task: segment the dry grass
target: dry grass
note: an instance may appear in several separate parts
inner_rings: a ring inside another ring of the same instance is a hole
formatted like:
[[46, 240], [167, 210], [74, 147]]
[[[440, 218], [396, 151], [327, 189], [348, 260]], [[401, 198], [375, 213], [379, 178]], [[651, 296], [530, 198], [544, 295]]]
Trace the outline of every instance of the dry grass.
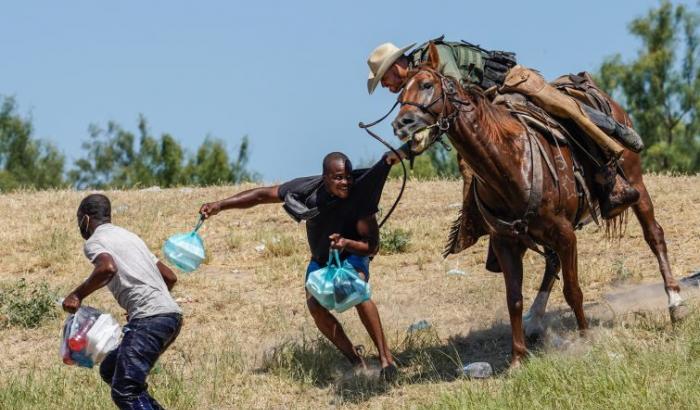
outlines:
[[[416, 407], [438, 402], [445, 406], [464, 407], [464, 401], [495, 400], [500, 389], [521, 388], [512, 378], [500, 376], [484, 384], [456, 378], [455, 369], [463, 362], [489, 360], [501, 371], [509, 354], [509, 334], [502, 277], [485, 271], [485, 240], [460, 255], [442, 261], [440, 254], [449, 225], [458, 210], [449, 205], [460, 201], [461, 185], [457, 181], [411, 182], [388, 227], [412, 232], [408, 252], [377, 256], [371, 266], [373, 291], [391, 347], [403, 366], [398, 384], [389, 386], [370, 379], [342, 377], [347, 368], [342, 358], [319, 335], [304, 305], [303, 274], [308, 257], [303, 226], [296, 225], [279, 206], [263, 206], [251, 210], [226, 212], [207, 222], [201, 231], [209, 254], [205, 265], [194, 274], [182, 275], [174, 293], [185, 312], [185, 325], [176, 343], [168, 350], [153, 375], [150, 384], [156, 397], [170, 408], [375, 408]], [[0, 244], [0, 285], [22, 278], [34, 283], [47, 282], [54, 291], [65, 293], [86, 277], [91, 267], [82, 254], [82, 242], [76, 226], [75, 210], [84, 192], [54, 191], [0, 194]], [[34, 330], [11, 327], [0, 331], [0, 344], [6, 348], [0, 374], [0, 400], [12, 408], [104, 408], [109, 402], [109, 391], [99, 380], [98, 372], [61, 365], [58, 353], [61, 314]], [[193, 227], [199, 205], [251, 186], [156, 191], [107, 191], [113, 203], [113, 221], [139, 234], [158, 255], [166, 237]], [[636, 220], [632, 219], [622, 241], [604, 241], [604, 232], [589, 226], [579, 234], [580, 276], [586, 302], [595, 302], [618, 283], [660, 281], [655, 258], [647, 248]], [[666, 232], [671, 263], [678, 278], [700, 267], [700, 177], [647, 176], [646, 180], [654, 199], [658, 218]], [[604, 340], [624, 340], [641, 349], [656, 346], [672, 334], [663, 317], [650, 322], [615, 323]], [[525, 255], [527, 305], [534, 298], [544, 264], [537, 254]], [[375, 352], [357, 316], [351, 310], [340, 317], [353, 342], [366, 345], [370, 358]], [[101, 290], [85, 302], [106, 310], [123, 320], [123, 315], [107, 290]], [[431, 330], [409, 335], [406, 327], [423, 318], [432, 324]], [[554, 358], [534, 359], [523, 374], [536, 374]], [[387, 208], [398, 191], [398, 182], [389, 182], [382, 203]], [[549, 307], [566, 309], [558, 283]], [[467, 272], [466, 276], [446, 276], [447, 270], [457, 267]], [[572, 326], [565, 320], [564, 333]]]

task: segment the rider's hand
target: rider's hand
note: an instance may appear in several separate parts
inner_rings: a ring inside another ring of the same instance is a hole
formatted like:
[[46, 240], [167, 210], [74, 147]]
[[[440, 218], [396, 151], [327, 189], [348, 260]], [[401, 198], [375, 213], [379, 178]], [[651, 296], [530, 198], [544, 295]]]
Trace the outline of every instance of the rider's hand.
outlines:
[[330, 242], [330, 246], [332, 249], [336, 249], [341, 251], [345, 250], [344, 249], [347, 245], [347, 239], [343, 238], [340, 234], [336, 233], [333, 234], [329, 236]]
[[206, 219], [217, 214], [221, 211], [221, 207], [219, 203], [217, 202], [213, 202], [211, 203], [206, 203], [202, 205], [199, 211], [200, 214]]
[[69, 313], [75, 313], [81, 305], [81, 300], [76, 294], [72, 293], [65, 297], [63, 301], [62, 306], [65, 311]]

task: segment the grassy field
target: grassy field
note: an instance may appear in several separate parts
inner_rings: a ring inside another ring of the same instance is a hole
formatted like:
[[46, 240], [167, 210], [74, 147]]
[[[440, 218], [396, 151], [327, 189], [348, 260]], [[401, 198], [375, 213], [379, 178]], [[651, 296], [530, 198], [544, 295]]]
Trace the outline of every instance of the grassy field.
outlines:
[[[683, 324], [672, 328], [665, 311], [628, 312], [603, 320], [591, 320], [595, 327], [585, 339], [579, 338], [558, 282], [549, 305], [551, 329], [522, 369], [511, 373], [505, 371], [510, 348], [510, 336], [502, 276], [485, 271], [485, 240], [459, 255], [443, 260], [440, 256], [450, 221], [457, 215], [462, 186], [456, 181], [410, 182], [403, 201], [385, 229], [389, 234], [399, 228], [411, 233], [406, 251], [377, 256], [371, 266], [373, 291], [391, 347], [402, 369], [397, 383], [389, 385], [376, 380], [372, 374], [350, 377], [344, 359], [320, 337], [304, 304], [303, 274], [308, 258], [304, 230], [275, 205], [224, 213], [207, 222], [202, 231], [208, 254], [207, 262], [195, 273], [182, 275], [173, 293], [185, 311], [185, 324], [178, 339], [163, 357], [150, 378], [151, 393], [168, 408], [184, 409], [271, 408], [615, 408], [700, 408], [697, 385], [700, 374], [700, 315], [694, 313]], [[5, 352], [0, 364], [0, 409], [111, 408], [108, 387], [101, 382], [97, 371], [63, 365], [57, 355], [63, 314], [58, 307], [42, 308], [41, 298], [64, 294], [86, 277], [92, 267], [82, 254], [82, 240], [76, 227], [75, 210], [84, 192], [54, 191], [0, 194], [0, 342]], [[579, 234], [579, 274], [586, 304], [602, 307], [606, 294], [626, 286], [660, 281], [655, 258], [647, 247], [633, 216], [621, 241], [606, 241], [602, 230], [590, 225]], [[212, 188], [106, 192], [113, 202], [113, 222], [138, 233], [157, 255], [166, 237], [193, 227], [199, 205], [251, 186]], [[647, 176], [647, 182], [655, 202], [657, 217], [665, 230], [674, 273], [680, 278], [700, 268], [700, 177]], [[533, 300], [543, 271], [543, 259], [530, 251], [525, 258], [525, 306]], [[375, 363], [373, 346], [353, 310], [339, 316], [354, 343], [365, 345], [370, 363]], [[460, 377], [456, 369], [471, 361], [490, 361], [497, 373], [489, 380], [470, 380]], [[124, 323], [123, 314], [107, 290], [101, 290], [83, 302], [110, 312]], [[398, 191], [398, 182], [389, 182], [382, 203], [387, 208]], [[406, 328], [422, 319], [432, 324], [429, 329], [411, 333]], [[17, 305], [22, 296], [32, 295], [35, 302]], [[453, 268], [464, 270], [465, 275], [446, 275]], [[21, 321], [28, 317], [36, 327], [25, 327]]]

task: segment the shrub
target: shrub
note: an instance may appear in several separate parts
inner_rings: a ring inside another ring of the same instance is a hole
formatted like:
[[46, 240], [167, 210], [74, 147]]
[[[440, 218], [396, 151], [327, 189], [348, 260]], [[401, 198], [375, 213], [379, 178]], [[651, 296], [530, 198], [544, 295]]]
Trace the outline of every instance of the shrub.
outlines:
[[18, 326], [28, 328], [36, 328], [45, 320], [56, 317], [56, 313], [54, 305], [55, 293], [49, 289], [48, 285], [45, 281], [37, 284], [28, 284], [25, 279], [21, 279], [14, 284], [0, 288], [0, 326]]
[[395, 229], [385, 229], [380, 232], [380, 252], [390, 254], [399, 253], [403, 253], [407, 251], [410, 244], [411, 232], [400, 228]]

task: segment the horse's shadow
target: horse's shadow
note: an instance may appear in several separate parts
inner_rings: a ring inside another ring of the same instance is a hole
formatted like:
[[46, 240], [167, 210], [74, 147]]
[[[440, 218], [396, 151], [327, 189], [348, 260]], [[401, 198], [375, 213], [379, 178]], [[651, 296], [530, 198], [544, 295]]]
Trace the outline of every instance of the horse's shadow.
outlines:
[[[436, 331], [431, 328], [415, 332], [398, 333], [393, 336], [392, 353], [401, 373], [393, 383], [382, 381], [374, 371], [369, 374], [353, 374], [346, 360], [328, 341], [321, 337], [310, 339], [303, 337], [301, 341], [288, 341], [280, 344], [267, 353], [258, 372], [273, 374], [324, 389], [330, 387], [339, 403], [362, 403], [373, 397], [387, 393], [395, 385], [404, 385], [453, 381], [463, 376], [462, 367], [470, 362], [489, 362], [493, 369], [493, 378], [507, 374], [511, 348], [511, 330], [509, 322], [501, 321], [481, 329], [473, 329], [465, 334], [454, 334], [442, 340]], [[549, 332], [576, 338], [576, 321], [568, 308], [561, 308], [547, 313], [545, 320]], [[540, 355], [547, 350], [545, 337], [528, 339], [528, 348], [533, 355]], [[613, 324], [608, 318], [589, 317], [589, 324], [593, 327], [609, 327]], [[374, 354], [367, 357], [370, 364], [379, 362]]]

